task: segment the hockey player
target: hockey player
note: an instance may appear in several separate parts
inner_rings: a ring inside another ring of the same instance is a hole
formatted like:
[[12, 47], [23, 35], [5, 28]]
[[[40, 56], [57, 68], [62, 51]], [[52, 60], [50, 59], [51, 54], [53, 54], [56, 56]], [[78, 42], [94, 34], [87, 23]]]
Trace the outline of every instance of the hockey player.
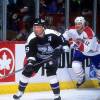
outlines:
[[70, 47], [71, 48], [75, 49], [73, 51], [73, 57], [72, 66], [73, 70], [75, 73], [77, 77], [77, 82], [76, 86], [78, 87], [82, 85], [85, 81], [85, 72], [83, 68], [82, 63], [85, 60], [83, 59], [90, 58], [91, 63], [95, 66], [96, 70], [96, 75], [98, 80], [100, 81], [100, 47], [94, 33], [90, 27], [86, 25], [86, 19], [85, 21], [84, 17], [80, 16], [78, 17], [76, 17], [74, 23], [75, 21], [75, 26], [72, 27], [68, 29], [63, 33], [63, 37], [67, 40], [68, 43], [69, 41]]
[[33, 25], [33, 33], [31, 34], [30, 35], [28, 39], [27, 38], [27, 42], [25, 47], [27, 60], [28, 62], [25, 66], [25, 68], [22, 73], [22, 76], [20, 80], [18, 89], [19, 89], [18, 93], [12, 96], [15, 100], [19, 100], [22, 96], [28, 83], [29, 78], [32, 76], [33, 72], [36, 73], [37, 73], [40, 68], [43, 65], [37, 66], [35, 66], [33, 65], [44, 60], [48, 59], [50, 57], [53, 59], [47, 62], [46, 63], [47, 67], [46, 65], [46, 73], [49, 80], [50, 85], [52, 90], [54, 94], [54, 100], [61, 100], [60, 93], [59, 81], [58, 80], [56, 75], [57, 67], [57, 61], [58, 63], [57, 59], [60, 55], [61, 50], [61, 46], [63, 42], [60, 36], [61, 34], [58, 32], [50, 29], [46, 29], [45, 26], [45, 21], [40, 18], [36, 18]]

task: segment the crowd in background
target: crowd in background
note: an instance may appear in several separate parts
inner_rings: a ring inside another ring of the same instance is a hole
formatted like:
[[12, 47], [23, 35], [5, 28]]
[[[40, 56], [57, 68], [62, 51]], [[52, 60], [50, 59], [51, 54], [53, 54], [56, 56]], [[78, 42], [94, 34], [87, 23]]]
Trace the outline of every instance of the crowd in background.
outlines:
[[[7, 39], [10, 40], [26, 40], [27, 36], [31, 33], [32, 29], [32, 23], [35, 17], [35, 0], [8, 0], [7, 11]], [[64, 32], [65, 28], [65, 0], [40, 0], [40, 17], [46, 20], [47, 22], [48, 27], [49, 27], [58, 31], [62, 33]], [[70, 0], [69, 7], [70, 5], [70, 21], [70, 25], [73, 25], [74, 18], [79, 15], [81, 15], [85, 16], [87, 20], [88, 20], [91, 27], [92, 27], [92, 21], [93, 9], [93, 5], [91, 4], [91, 0]], [[100, 12], [98, 11], [97, 12], [99, 16], [100, 14]], [[98, 5], [100, 5], [100, 2], [98, 2]], [[100, 6], [98, 6], [98, 9], [100, 9]], [[99, 23], [100, 21], [96, 21]], [[98, 28], [98, 26], [96, 27]], [[97, 30], [98, 33], [98, 29]], [[100, 31], [99, 32], [100, 34]]]
[[[22, 37], [19, 39], [23, 40], [27, 38], [28, 32], [29, 34], [31, 30], [30, 30], [31, 28], [29, 27], [32, 27], [32, 22], [34, 18], [35, 13], [34, 4], [35, 6], [34, 1], [35, 0], [17, 0], [15, 1], [17, 2], [13, 2], [16, 0], [7, 0], [10, 2], [8, 2], [7, 11], [7, 23], [8, 35], [8, 39], [16, 40], [15, 39], [16, 37], [16, 35], [18, 39], [20, 36], [21, 35], [24, 35], [23, 37], [21, 36]], [[17, 35], [19, 35], [18, 37]], [[10, 35], [11, 34], [13, 35]]]

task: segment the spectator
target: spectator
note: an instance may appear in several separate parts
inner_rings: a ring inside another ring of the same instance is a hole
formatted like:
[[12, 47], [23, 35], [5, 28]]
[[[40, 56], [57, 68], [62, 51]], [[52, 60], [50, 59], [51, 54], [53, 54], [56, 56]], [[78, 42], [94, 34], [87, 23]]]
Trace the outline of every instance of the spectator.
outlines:
[[51, 0], [51, 1], [47, 6], [47, 12], [52, 14], [56, 14], [58, 9], [57, 2], [57, 0]]
[[17, 34], [15, 38], [11, 39], [14, 40], [21, 40], [25, 41], [29, 35], [32, 31], [32, 23], [33, 21], [30, 16], [24, 16], [22, 21], [24, 22], [20, 23], [22, 25], [20, 30], [18, 34]]

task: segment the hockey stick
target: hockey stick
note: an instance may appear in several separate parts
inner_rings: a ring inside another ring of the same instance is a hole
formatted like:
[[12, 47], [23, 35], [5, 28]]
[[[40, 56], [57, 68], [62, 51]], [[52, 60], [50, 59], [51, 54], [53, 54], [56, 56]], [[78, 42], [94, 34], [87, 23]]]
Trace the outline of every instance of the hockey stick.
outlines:
[[[24, 70], [24, 68], [20, 68], [22, 69], [19, 69], [7, 75], [3, 76], [0, 77], [0, 79], [6, 78], [15, 74], [16, 73], [20, 72], [20, 71]], [[50, 56], [45, 60], [42, 61], [35, 64], [34, 65], [33, 67], [43, 64], [51, 60], [52, 60], [52, 55]]]
[[[66, 67], [69, 65], [71, 65], [71, 58], [70, 58], [71, 56], [71, 49], [69, 53], [69, 57], [69, 58], [67, 56], [68, 54], [66, 52], [65, 54], [65, 68]], [[73, 80], [68, 68], [67, 68], [67, 72], [69, 76], [69, 77], [71, 80], [74, 87], [76, 87], [76, 84], [74, 82], [74, 80]], [[67, 61], [69, 60], [66, 60], [69, 59], [70, 62], [69, 63], [68, 65], [68, 62], [66, 62]]]
[[[52, 56], [54, 55], [49, 56], [46, 60], [44, 60], [35, 64], [34, 65], [33, 67], [36, 66], [40, 65], [49, 61], [52, 60]], [[13, 72], [6, 75], [0, 77], [0, 79], [2, 79], [10, 76], [14, 74], [23, 70], [24, 70], [24, 68], [20, 68], [22, 69], [19, 69]], [[61, 48], [63, 46], [59, 45], [61, 46], [56, 47], [54, 50], [54, 51]]]

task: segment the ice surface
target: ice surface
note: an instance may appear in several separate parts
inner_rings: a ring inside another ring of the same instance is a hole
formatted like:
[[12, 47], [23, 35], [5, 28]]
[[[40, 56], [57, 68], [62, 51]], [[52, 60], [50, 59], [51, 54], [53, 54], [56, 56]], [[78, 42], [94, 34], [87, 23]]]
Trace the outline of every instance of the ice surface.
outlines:
[[[67, 90], [62, 90], [61, 93], [62, 100], [100, 100], [100, 89], [71, 89]], [[20, 100], [53, 100], [53, 96], [54, 96], [51, 91], [49, 92], [39, 92], [29, 93], [25, 93]], [[13, 97], [12, 99], [13, 94], [8, 94], [10, 95], [0, 95], [0, 100], [13, 100]]]

